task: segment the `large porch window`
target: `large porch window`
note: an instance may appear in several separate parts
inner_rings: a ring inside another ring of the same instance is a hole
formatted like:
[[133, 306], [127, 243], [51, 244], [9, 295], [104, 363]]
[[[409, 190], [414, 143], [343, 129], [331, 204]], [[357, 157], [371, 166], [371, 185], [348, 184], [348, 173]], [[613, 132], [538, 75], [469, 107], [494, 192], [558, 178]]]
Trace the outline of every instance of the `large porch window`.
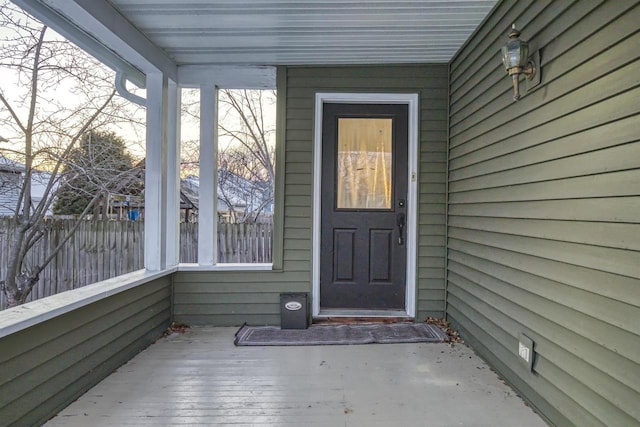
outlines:
[[180, 263], [225, 268], [270, 268], [273, 257], [273, 240], [275, 177], [275, 152], [276, 90], [224, 89], [184, 89], [182, 94], [180, 183]]
[[0, 16], [1, 39], [0, 44], [0, 78], [3, 83], [0, 89], [0, 310], [12, 307], [144, 269], [145, 167], [145, 108], [120, 96], [115, 87], [116, 72], [59, 33], [10, 3], [4, 4]]

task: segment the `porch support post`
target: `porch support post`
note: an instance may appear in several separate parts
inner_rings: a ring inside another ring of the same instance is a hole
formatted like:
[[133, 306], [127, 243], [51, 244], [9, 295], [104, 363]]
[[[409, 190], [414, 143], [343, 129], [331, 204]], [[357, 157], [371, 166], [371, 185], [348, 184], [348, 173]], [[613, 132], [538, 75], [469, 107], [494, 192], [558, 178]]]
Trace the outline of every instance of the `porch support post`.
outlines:
[[152, 271], [157, 271], [166, 268], [167, 264], [166, 260], [167, 220], [166, 208], [167, 184], [167, 178], [163, 171], [167, 172], [167, 130], [168, 80], [161, 72], [147, 73], [147, 115], [146, 138], [145, 185], [145, 207], [144, 214], [145, 244], [145, 269]]
[[167, 167], [166, 171], [167, 187], [167, 196], [165, 201], [166, 221], [166, 263], [167, 267], [176, 266], [179, 262], [180, 220], [180, 111], [181, 97], [180, 91], [177, 85], [174, 81], [168, 80], [167, 103], [167, 130], [166, 134], [167, 154]]
[[199, 183], [198, 243], [198, 264], [203, 265], [214, 265], [216, 261], [217, 243], [217, 205], [215, 196], [217, 184], [217, 152], [216, 148], [217, 108], [217, 87], [212, 86], [202, 86], [200, 90], [200, 158]]

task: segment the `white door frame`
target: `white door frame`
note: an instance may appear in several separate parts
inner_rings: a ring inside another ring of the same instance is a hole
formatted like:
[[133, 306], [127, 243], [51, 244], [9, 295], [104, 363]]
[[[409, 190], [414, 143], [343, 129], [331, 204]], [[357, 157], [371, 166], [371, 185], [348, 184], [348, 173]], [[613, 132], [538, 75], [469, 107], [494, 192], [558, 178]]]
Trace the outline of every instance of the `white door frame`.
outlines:
[[[379, 104], [408, 104], [408, 162], [407, 227], [406, 240], [407, 258], [405, 311], [397, 314], [415, 318], [416, 308], [417, 226], [418, 198], [417, 190], [418, 144], [418, 129], [419, 117], [418, 94], [388, 93], [316, 93], [315, 100], [314, 139], [313, 197], [312, 278], [312, 315], [318, 317], [336, 314], [320, 312], [320, 254], [321, 230], [322, 136], [323, 104], [328, 103]], [[385, 316], [385, 312], [366, 311], [366, 317]], [[343, 315], [358, 315], [357, 312], [350, 314], [345, 311]]]

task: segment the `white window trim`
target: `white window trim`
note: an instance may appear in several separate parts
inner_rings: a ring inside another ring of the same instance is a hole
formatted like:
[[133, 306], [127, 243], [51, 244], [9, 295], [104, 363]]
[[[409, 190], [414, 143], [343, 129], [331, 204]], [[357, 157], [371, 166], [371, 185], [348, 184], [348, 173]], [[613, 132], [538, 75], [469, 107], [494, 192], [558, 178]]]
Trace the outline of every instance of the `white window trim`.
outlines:
[[[199, 190], [198, 248], [198, 263], [178, 263], [178, 271], [273, 271], [273, 263], [217, 263], [217, 256], [217, 199], [217, 167], [209, 168], [201, 168], [199, 172], [200, 181]], [[241, 85], [238, 80], [228, 78], [234, 74], [227, 69], [219, 84], [214, 83], [210, 73], [205, 74], [208, 78], [206, 83], [200, 84], [200, 159], [211, 159], [213, 165], [217, 165], [218, 138], [217, 133], [218, 106], [218, 89], [224, 87], [236, 89], [240, 88], [265, 90], [275, 88], [275, 67], [270, 67], [249, 69], [251, 76]], [[189, 69], [198, 73], [189, 73], [190, 78], [196, 77], [202, 80], [201, 69]], [[231, 69], [236, 72], [239, 70]]]
[[[314, 133], [313, 204], [312, 247], [312, 312], [313, 316], [322, 316], [320, 309], [320, 265], [321, 199], [322, 120], [324, 103], [395, 104], [403, 104], [408, 105], [409, 112], [408, 123], [409, 132], [408, 139], [408, 185], [407, 204], [408, 208], [407, 217], [407, 230], [417, 231], [418, 200], [417, 183], [418, 162], [419, 108], [419, 94], [387, 93], [316, 93], [315, 102]], [[407, 232], [407, 264], [405, 309], [407, 317], [415, 317], [416, 310], [417, 274], [417, 232]]]
[[178, 267], [178, 271], [250, 271], [271, 271], [273, 268], [271, 263], [224, 263], [213, 265], [201, 265], [194, 263], [181, 263]]

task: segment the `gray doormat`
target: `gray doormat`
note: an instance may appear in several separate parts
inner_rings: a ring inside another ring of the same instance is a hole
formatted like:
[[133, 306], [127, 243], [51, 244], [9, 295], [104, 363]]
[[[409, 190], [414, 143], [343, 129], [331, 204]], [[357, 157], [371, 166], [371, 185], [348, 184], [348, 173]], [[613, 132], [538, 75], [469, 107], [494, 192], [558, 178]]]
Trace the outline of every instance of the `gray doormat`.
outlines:
[[319, 325], [312, 325], [307, 329], [283, 329], [273, 326], [249, 326], [245, 325], [238, 330], [234, 343], [237, 346], [300, 346], [323, 345], [342, 345], [383, 343], [447, 342], [448, 338], [447, 334], [435, 326], [424, 323], [397, 323], [393, 324]]

